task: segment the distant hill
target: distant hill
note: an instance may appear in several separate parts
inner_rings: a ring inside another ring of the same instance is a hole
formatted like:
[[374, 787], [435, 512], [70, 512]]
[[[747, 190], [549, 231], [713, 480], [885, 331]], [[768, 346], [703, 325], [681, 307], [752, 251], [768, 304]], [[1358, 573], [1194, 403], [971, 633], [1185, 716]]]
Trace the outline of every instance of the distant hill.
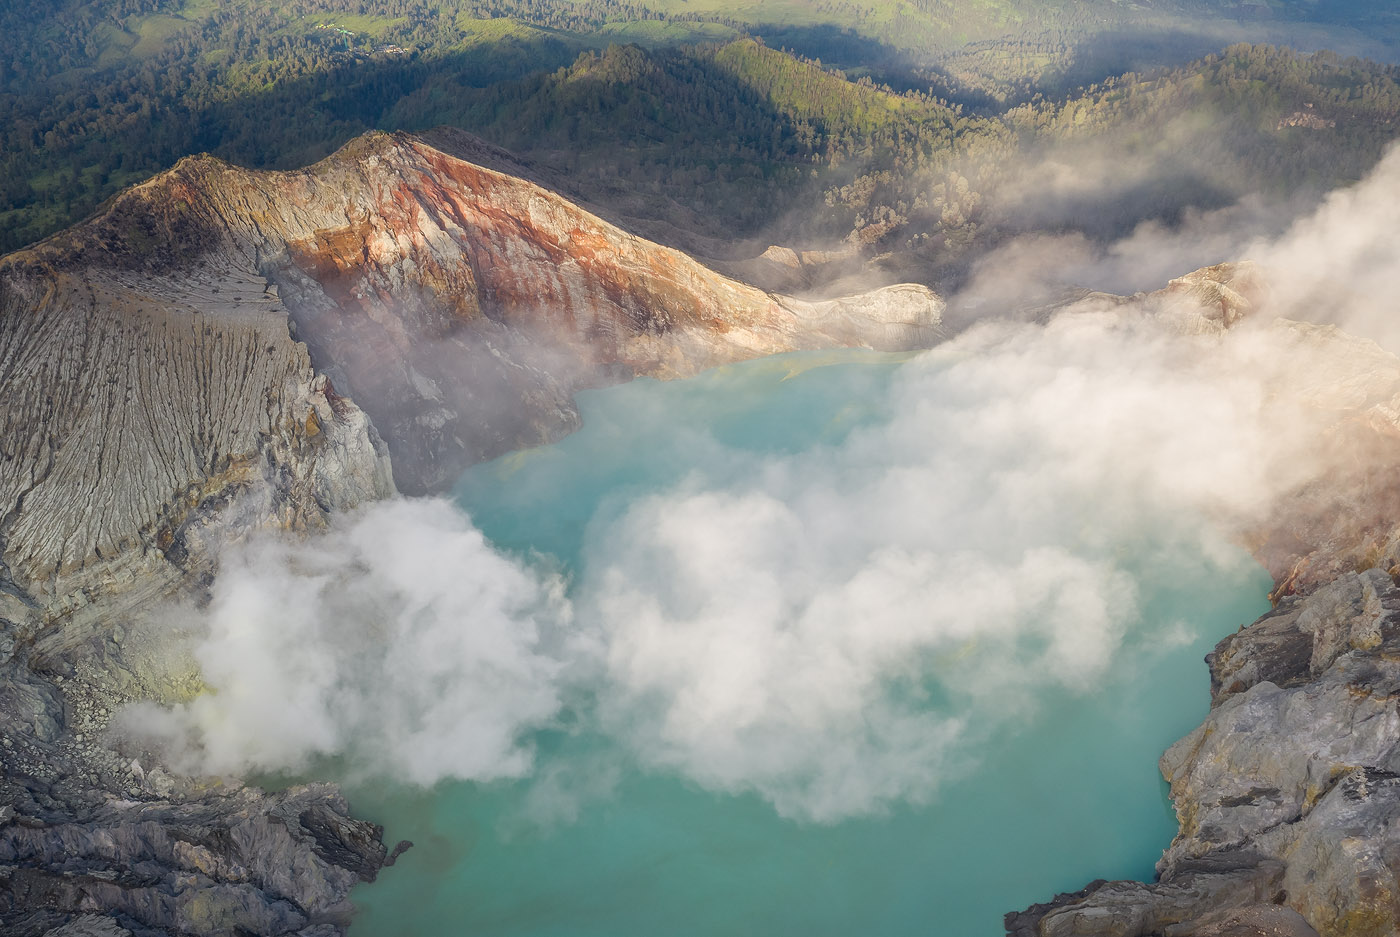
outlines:
[[[0, 252], [28, 244], [90, 213], [117, 192], [199, 151], [259, 169], [308, 165], [366, 129], [463, 128], [572, 180], [579, 196], [641, 217], [664, 218], [701, 237], [768, 236], [772, 231], [900, 249], [968, 240], [987, 204], [977, 196], [1008, 155], [1047, 140], [1129, 130], [1204, 105], [1227, 117], [1226, 163], [1270, 166], [1274, 185], [1320, 184], [1355, 178], [1392, 133], [1394, 73], [1382, 65], [1269, 51], [1202, 60], [1233, 35], [1331, 29], [1362, 22], [1382, 39], [1394, 32], [1391, 14], [1355, 4], [1251, 3], [1163, 2], [1146, 11], [1109, 2], [839, 2], [703, 0], [585, 0], [575, 3], [511, 0], [426, 5], [419, 0], [240, 1], [119, 0], [6, 8], [0, 15], [7, 40], [0, 66]], [[1278, 123], [1310, 102], [1335, 113], [1332, 132], [1284, 133]]]

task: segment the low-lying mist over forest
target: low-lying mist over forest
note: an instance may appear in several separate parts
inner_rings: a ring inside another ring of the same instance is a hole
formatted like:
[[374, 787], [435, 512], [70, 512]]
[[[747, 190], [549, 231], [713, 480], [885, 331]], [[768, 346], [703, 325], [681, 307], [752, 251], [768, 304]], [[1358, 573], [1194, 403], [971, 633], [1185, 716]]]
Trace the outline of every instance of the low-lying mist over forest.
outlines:
[[[609, 0], [574, 3], [455, 3], [427, 13], [411, 3], [266, 6], [258, 2], [218, 13], [159, 0], [129, 0], [115, 7], [84, 3], [52, 12], [40, 30], [14, 27], [2, 77], [13, 116], [0, 130], [0, 250], [19, 247], [85, 216], [115, 192], [201, 150], [250, 167], [300, 168], [368, 129], [459, 128], [518, 155], [524, 170], [619, 219], [654, 226], [648, 235], [726, 260], [760, 252], [769, 242], [822, 249], [847, 244], [883, 256], [891, 279], [939, 280], [965, 272], [968, 254], [1030, 228], [1066, 228], [1114, 241], [1142, 220], [1174, 221], [1185, 211], [1218, 209], [1256, 191], [1314, 196], [1361, 177], [1393, 135], [1400, 99], [1384, 16], [1368, 32], [1356, 29], [1359, 13], [1283, 3], [1261, 20], [1259, 4], [1224, 9], [1182, 1], [1153, 11], [1128, 11], [1106, 2], [1057, 8], [1003, 2], [972, 11], [961, 4], [881, 4], [843, 4], [821, 17], [795, 3], [771, 7], [773, 23], [662, 2], [624, 10]], [[1029, 205], [1014, 200], [1017, 179], [1048, 150], [1078, 167], [1079, 192]], [[1130, 155], [1113, 169], [1169, 158], [1171, 164], [1133, 182], [1114, 172], [1096, 189], [1095, 152]], [[1318, 55], [1261, 45], [1224, 47], [1231, 42], [1287, 42]]]

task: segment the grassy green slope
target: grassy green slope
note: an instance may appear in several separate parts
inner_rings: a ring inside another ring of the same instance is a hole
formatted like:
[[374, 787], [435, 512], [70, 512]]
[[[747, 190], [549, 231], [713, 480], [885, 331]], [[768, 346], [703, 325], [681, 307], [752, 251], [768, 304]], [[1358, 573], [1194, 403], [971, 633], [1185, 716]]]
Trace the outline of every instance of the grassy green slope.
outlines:
[[[1129, 192], [1106, 181], [1084, 204], [1084, 218], [1034, 223], [1080, 225], [1092, 236], [1121, 234], [1144, 217], [1171, 219], [1188, 207], [1218, 207], [1253, 191], [1285, 198], [1300, 190], [1320, 191], [1361, 177], [1400, 130], [1400, 71], [1372, 63], [1244, 45], [1174, 71], [1113, 79], [1063, 101], [1021, 105], [996, 116], [969, 117], [923, 94], [895, 94], [746, 40], [720, 46], [650, 51], [618, 47], [551, 74], [480, 91], [429, 85], [405, 101], [394, 122], [408, 125], [445, 123], [466, 128], [570, 179], [598, 200], [654, 198], [653, 214], [666, 215], [674, 204], [694, 212], [714, 233], [854, 241], [876, 251], [896, 250], [947, 263], [975, 241], [1014, 232], [1018, 223], [998, 194], [1015, 186], [1019, 174], [1045, 154], [1079, 154], [1089, 175], [1103, 152], [1113, 154], [1123, 170], [1167, 167], [1156, 188]], [[1316, 115], [1322, 127], [1287, 127], [1288, 118], [1302, 112]], [[1091, 174], [1079, 186], [1094, 193]]]

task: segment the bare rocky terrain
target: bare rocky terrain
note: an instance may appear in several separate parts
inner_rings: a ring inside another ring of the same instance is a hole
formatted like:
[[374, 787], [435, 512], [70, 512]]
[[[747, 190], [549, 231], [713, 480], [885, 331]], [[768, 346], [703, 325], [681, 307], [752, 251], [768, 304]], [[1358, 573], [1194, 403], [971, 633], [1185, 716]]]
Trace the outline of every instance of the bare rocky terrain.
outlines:
[[1300, 937], [1393, 934], [1400, 915], [1400, 644], [1400, 592], [1389, 573], [1374, 569], [1344, 574], [1307, 597], [1289, 596], [1276, 610], [1221, 642], [1209, 659], [1213, 684], [1211, 714], [1201, 726], [1173, 746], [1160, 761], [1181, 821], [1181, 831], [1160, 863], [1157, 883], [1096, 882], [1082, 892], [1007, 918], [1014, 935], [1163, 935], [1167, 937]]

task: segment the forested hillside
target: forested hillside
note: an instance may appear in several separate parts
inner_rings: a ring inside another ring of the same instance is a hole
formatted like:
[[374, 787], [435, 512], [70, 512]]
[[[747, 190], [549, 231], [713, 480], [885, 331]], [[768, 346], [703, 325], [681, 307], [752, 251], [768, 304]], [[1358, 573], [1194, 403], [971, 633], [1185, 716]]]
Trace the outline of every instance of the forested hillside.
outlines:
[[[9, 40], [0, 57], [0, 250], [11, 250], [69, 224], [123, 188], [201, 150], [247, 166], [289, 168], [313, 162], [363, 130], [461, 127], [573, 179], [596, 199], [652, 200], [655, 214], [690, 209], [694, 225], [716, 235], [758, 235], [778, 227], [788, 236], [851, 240], [872, 249], [935, 249], [966, 242], [989, 222], [987, 192], [1016, 155], [1051, 143], [1110, 135], [1128, 144], [1189, 113], [1219, 117], [1207, 140], [1182, 140], [1222, 165], [1200, 164], [1207, 181], [1175, 197], [1227, 198], [1239, 176], [1264, 172], [1276, 189], [1355, 179], [1392, 136], [1399, 100], [1395, 70], [1359, 60], [1242, 45], [1176, 69], [1104, 78], [1071, 89], [1073, 51], [1092, 31], [1126, 23], [1114, 4], [900, 2], [740, 3], [723, 0], [582, 0], [577, 3], [511, 0], [426, 5], [419, 0], [331, 0], [324, 2], [117, 0], [56, 4], [35, 30], [33, 9], [0, 11]], [[1016, 34], [945, 48], [1003, 29]], [[1289, 126], [1295, 111], [1313, 116]]]

